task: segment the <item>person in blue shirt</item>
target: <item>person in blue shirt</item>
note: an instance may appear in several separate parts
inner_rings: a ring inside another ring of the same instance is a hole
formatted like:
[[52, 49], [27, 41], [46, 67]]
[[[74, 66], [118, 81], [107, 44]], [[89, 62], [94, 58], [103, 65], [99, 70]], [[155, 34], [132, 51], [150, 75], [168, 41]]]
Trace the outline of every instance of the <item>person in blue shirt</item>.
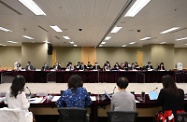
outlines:
[[61, 97], [57, 101], [57, 107], [61, 107], [78, 108], [85, 108], [83, 107], [87, 106], [91, 105], [92, 102], [90, 97], [86, 89], [82, 87], [84, 86], [83, 85], [82, 78], [78, 75], [73, 75], [69, 78], [68, 83], [68, 89], [62, 93]]

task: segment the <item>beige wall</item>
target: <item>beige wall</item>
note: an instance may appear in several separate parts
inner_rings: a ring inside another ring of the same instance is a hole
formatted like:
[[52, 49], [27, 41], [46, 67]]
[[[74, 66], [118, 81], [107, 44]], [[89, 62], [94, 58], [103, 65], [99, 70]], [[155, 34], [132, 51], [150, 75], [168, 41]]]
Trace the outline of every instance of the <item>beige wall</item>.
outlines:
[[174, 68], [174, 45], [151, 45], [151, 61], [152, 63], [154, 68], [155, 68], [161, 63], [159, 62], [163, 62], [165, 66], [166, 69], [169, 69]]
[[145, 47], [144, 45], [142, 49], [143, 53], [143, 64], [141, 65], [146, 65], [150, 60], [151, 62], [151, 46], [149, 45], [145, 45]]
[[34, 67], [39, 69], [43, 66], [44, 62], [48, 62], [49, 58], [48, 60], [47, 48], [48, 50], [48, 45], [43, 43], [40, 44], [36, 43], [38, 44], [34, 43], [23, 43], [22, 46], [21, 57], [22, 55], [22, 66], [25, 67], [27, 63], [27, 61], [31, 61], [31, 63], [32, 63]]
[[21, 47], [17, 47], [17, 46], [15, 47], [0, 47], [0, 67], [13, 67], [15, 62], [17, 61], [21, 63]]
[[61, 67], [65, 67], [70, 60], [73, 64], [74, 65], [78, 62], [76, 61], [81, 61], [81, 48], [77, 48], [71, 47], [67, 48], [69, 47], [54, 47], [54, 48], [56, 51], [56, 61], [57, 61], [63, 66]]
[[108, 62], [109, 60], [112, 66], [116, 63], [115, 62], [121, 63], [122, 62], [128, 61], [127, 62], [131, 63], [137, 61], [137, 55], [139, 48], [97, 48], [97, 61], [102, 67], [104, 63], [104, 62], [108, 60]]
[[181, 62], [183, 64], [183, 68], [187, 68], [187, 55], [186, 57], [187, 53], [187, 48], [175, 48], [174, 55], [175, 55], [174, 60], [174, 64], [176, 68], [176, 64], [179, 62]]
[[[90, 50], [94, 52], [95, 51], [96, 58], [95, 56], [96, 59], [102, 67], [106, 60], [109, 60], [112, 66], [113, 66], [116, 61], [120, 62], [119, 63], [127, 61], [131, 63], [137, 61], [138, 61], [137, 56], [138, 52], [142, 51], [143, 57], [143, 65], [146, 65], [148, 61], [151, 61], [155, 69], [160, 62], [164, 62], [166, 69], [174, 68], [176, 63], [179, 62], [183, 63], [183, 67], [187, 69], [187, 58], [185, 54], [187, 53], [187, 48], [176, 48], [175, 49], [173, 45], [146, 45], [141, 48], [95, 48]], [[52, 62], [52, 56], [47, 55], [47, 45], [45, 44], [24, 43], [21, 47], [0, 47], [0, 66], [3, 67], [12, 67], [15, 61], [17, 61], [21, 62], [21, 63], [24, 68], [27, 62], [27, 61], [31, 61], [33, 65], [37, 68], [41, 68], [44, 62], [48, 61], [50, 65]], [[56, 53], [56, 61], [59, 61], [64, 68], [69, 60], [75, 65], [78, 61], [83, 61], [84, 58], [88, 58], [89, 52], [87, 48], [63, 47], [54, 47], [54, 49]]]

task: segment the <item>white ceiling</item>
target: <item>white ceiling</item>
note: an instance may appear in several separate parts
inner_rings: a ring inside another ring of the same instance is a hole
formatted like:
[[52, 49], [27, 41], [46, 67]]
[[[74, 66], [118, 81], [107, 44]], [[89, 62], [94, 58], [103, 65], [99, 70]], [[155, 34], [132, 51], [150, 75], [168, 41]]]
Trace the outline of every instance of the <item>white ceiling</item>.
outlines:
[[[187, 36], [187, 15], [186, 17], [187, 9], [187, 0], [153, 0], [134, 17], [133, 18], [123, 17], [128, 8], [127, 4], [135, 0], [34, 0], [41, 8], [46, 14], [46, 16], [37, 16], [35, 15], [17, 0], [0, 0], [0, 26], [9, 29], [13, 32], [8, 32], [0, 31], [0, 43], [9, 46], [13, 45], [18, 47], [23, 42], [40, 43], [47, 40], [51, 42], [52, 45], [65, 46], [72, 46], [69, 42], [69, 40], [65, 40], [62, 36], [69, 36], [71, 41], [73, 41], [80, 47], [97, 47], [103, 39], [107, 36], [112, 36], [103, 47], [120, 47], [123, 45], [127, 45], [131, 47], [140, 47], [144, 45], [151, 44], [158, 44], [161, 42], [166, 42], [170, 44], [174, 44], [176, 48], [177, 47], [186, 47], [187, 40], [180, 41], [176, 41], [175, 39], [185, 37]], [[168, 29], [173, 27], [181, 27], [181, 31], [176, 31], [172, 33], [161, 35], [160, 32]], [[49, 25], [57, 25], [64, 31], [61, 33], [57, 33], [51, 29]], [[122, 26], [123, 28], [116, 34], [111, 34], [110, 31], [115, 26]], [[20, 15], [1, 3], [3, 2], [22, 14]], [[153, 39], [144, 41], [139, 40], [147, 36], [153, 37]], [[26, 35], [30, 36], [34, 38], [34, 40], [31, 40], [23, 38], [22, 35]], [[17, 44], [12, 44], [5, 42], [10, 40], [19, 42]], [[128, 44], [133, 41], [138, 43], [132, 45]], [[45, 31], [39, 27], [43, 28], [47, 31]], [[83, 31], [79, 31], [80, 28]], [[136, 31], [140, 29], [140, 32]]]

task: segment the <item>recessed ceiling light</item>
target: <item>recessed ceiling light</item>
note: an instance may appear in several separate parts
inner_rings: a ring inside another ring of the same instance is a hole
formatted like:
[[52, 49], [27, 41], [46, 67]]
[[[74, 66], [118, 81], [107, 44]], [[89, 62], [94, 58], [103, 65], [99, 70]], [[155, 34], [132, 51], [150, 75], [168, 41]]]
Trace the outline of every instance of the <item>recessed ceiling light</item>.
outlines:
[[105, 37], [105, 40], [109, 40], [111, 37], [112, 36], [109, 36]]
[[76, 43], [74, 46], [75, 47], [77, 47]]
[[66, 39], [70, 39], [69, 36], [62, 36]]
[[31, 37], [26, 35], [21, 36], [28, 39], [35, 39]]
[[162, 42], [159, 44], [166, 44], [166, 42]]
[[0, 26], [0, 30], [7, 32], [13, 32], [11, 30], [1, 27]]
[[137, 42], [132, 42], [128, 44], [132, 44], [131, 45], [136, 43]]
[[107, 42], [103, 42], [101, 44], [103, 45]]
[[186, 43], [185, 45], [187, 45]]
[[182, 37], [184, 38], [175, 39], [178, 41], [187, 39], [187, 37]]
[[62, 30], [56, 25], [51, 25], [50, 27], [57, 32], [62, 32]]
[[36, 15], [46, 15], [40, 7], [32, 0], [17, 0], [20, 2], [30, 10]]
[[136, 1], [132, 6], [127, 12], [125, 15], [125, 17], [134, 17], [142, 8], [143, 10], [143, 6], [144, 7], [152, 0], [136, 0]]
[[122, 45], [122, 47], [126, 47], [128, 45]]
[[70, 44], [76, 44], [72, 41], [69, 41]]
[[174, 27], [172, 28], [171, 28], [167, 30], [161, 32], [160, 34], [165, 34], [176, 30], [180, 28], [181, 27]]
[[99, 47], [103, 47], [104, 46], [100, 44]]
[[48, 41], [43, 41], [43, 42], [47, 43], [51, 43]]
[[150, 37], [145, 37], [141, 39], [140, 40], [144, 41], [142, 40], [147, 40], [152, 38]]
[[123, 27], [119, 27], [115, 26], [111, 32], [112, 33], [116, 33]]
[[14, 43], [15, 44], [19, 42], [11, 41], [6, 41], [9, 43]]

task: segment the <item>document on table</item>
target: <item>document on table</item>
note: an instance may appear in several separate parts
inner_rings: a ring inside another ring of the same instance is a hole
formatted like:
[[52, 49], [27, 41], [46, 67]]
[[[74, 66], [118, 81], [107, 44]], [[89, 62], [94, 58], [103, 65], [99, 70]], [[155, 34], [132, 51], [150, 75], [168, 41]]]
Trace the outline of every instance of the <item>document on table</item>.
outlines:
[[5, 97], [0, 97], [0, 103], [4, 101]]
[[90, 97], [92, 101], [96, 101], [96, 96], [90, 96]]
[[29, 101], [31, 104], [43, 103], [46, 99], [47, 98], [40, 97], [38, 98], [30, 98]]
[[54, 96], [51, 101], [54, 102], [55, 102], [62, 96]]

